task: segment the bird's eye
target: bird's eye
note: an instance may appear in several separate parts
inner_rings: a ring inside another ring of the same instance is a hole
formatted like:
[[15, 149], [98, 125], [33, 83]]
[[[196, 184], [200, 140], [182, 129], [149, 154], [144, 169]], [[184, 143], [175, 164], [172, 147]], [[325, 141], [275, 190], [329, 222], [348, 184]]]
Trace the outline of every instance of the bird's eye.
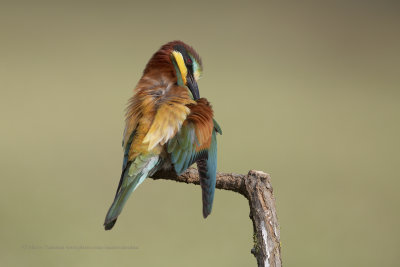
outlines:
[[187, 60], [187, 64], [190, 65], [192, 64], [192, 61], [189, 57]]

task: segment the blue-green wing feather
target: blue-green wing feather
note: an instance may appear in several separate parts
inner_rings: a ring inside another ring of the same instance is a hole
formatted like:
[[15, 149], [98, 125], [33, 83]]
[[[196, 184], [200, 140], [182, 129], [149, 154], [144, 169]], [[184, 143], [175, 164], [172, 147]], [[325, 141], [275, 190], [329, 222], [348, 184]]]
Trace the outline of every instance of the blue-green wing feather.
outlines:
[[147, 176], [150, 176], [156, 172], [161, 164], [161, 161], [158, 155], [152, 154], [150, 153], [145, 155], [141, 154], [134, 158], [133, 160], [129, 161], [129, 151], [136, 133], [135, 129], [130, 136], [125, 147], [124, 154], [121, 178], [120, 179], [114, 200], [111, 206], [108, 211], [104, 224], [106, 230], [110, 230], [114, 225], [116, 221], [128, 199], [131, 193], [143, 182]]
[[172, 162], [175, 170], [177, 174], [181, 174], [184, 171], [204, 154], [204, 151], [195, 152], [195, 145], [198, 141], [195, 132], [195, 127], [193, 123], [189, 123], [181, 127], [183, 128], [168, 142], [167, 149], [168, 153], [170, 153]]
[[[127, 144], [125, 148], [124, 153], [123, 164], [122, 169], [123, 171], [126, 167], [128, 162], [129, 155], [129, 151], [133, 140], [136, 133], [136, 129], [135, 129], [130, 136], [127, 142]], [[122, 146], [124, 147], [124, 142], [122, 142]]]
[[113, 202], [109, 210], [108, 210], [104, 224], [106, 230], [110, 230], [114, 225], [129, 197], [132, 192], [144, 181], [146, 177], [150, 176], [156, 172], [160, 163], [160, 159], [158, 155], [150, 154], [145, 155], [140, 155], [136, 157], [133, 161], [129, 161], [123, 171], [121, 177], [115, 197]]
[[177, 174], [181, 174], [183, 172], [194, 163], [196, 162], [199, 170], [200, 181], [202, 188], [203, 210], [203, 216], [206, 217], [211, 213], [215, 189], [217, 165], [217, 145], [216, 134], [218, 133], [222, 134], [221, 128], [214, 119], [214, 127], [212, 133], [210, 147], [200, 151], [196, 151], [196, 147], [198, 145], [198, 139], [195, 133], [195, 125], [192, 123], [185, 124], [177, 134], [167, 143], [167, 150], [170, 155], [175, 170]]
[[200, 178], [200, 182], [202, 189], [203, 213], [203, 217], [205, 218], [211, 213], [213, 202], [216, 182], [217, 162], [217, 149], [216, 130], [214, 129], [212, 133], [212, 138], [210, 146], [207, 152], [207, 157], [197, 161], [197, 165], [199, 173]]
[[215, 131], [221, 135], [222, 135], [222, 130], [220, 126], [214, 118], [213, 121], [214, 127], [214, 131]]

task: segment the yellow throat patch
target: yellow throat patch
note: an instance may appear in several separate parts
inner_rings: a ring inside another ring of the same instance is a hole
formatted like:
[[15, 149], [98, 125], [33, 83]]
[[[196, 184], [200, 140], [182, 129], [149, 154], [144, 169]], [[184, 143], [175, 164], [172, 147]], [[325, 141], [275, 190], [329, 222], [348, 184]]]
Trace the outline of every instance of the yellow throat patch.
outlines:
[[183, 57], [181, 53], [176, 51], [173, 51], [172, 53], [176, 61], [181, 74], [182, 79], [185, 85], [186, 85], [187, 80], [186, 79], [187, 73], [187, 69], [185, 64], [184, 61]]

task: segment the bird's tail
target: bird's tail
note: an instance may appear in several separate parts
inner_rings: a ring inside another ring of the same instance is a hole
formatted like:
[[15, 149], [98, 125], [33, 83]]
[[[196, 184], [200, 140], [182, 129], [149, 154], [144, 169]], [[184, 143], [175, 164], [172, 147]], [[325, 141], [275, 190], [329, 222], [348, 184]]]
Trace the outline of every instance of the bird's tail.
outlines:
[[150, 171], [152, 171], [158, 162], [158, 157], [144, 158], [139, 156], [135, 161], [129, 163], [123, 172], [121, 178], [117, 191], [115, 198], [106, 216], [104, 224], [105, 230], [109, 230], [113, 227], [125, 204], [130, 195], [144, 180], [148, 175]]
[[204, 219], [211, 213], [213, 202], [216, 182], [217, 156], [216, 131], [214, 131], [212, 135], [212, 141], [208, 153], [208, 158], [197, 161], [197, 165], [200, 178], [200, 184], [202, 188], [203, 215]]

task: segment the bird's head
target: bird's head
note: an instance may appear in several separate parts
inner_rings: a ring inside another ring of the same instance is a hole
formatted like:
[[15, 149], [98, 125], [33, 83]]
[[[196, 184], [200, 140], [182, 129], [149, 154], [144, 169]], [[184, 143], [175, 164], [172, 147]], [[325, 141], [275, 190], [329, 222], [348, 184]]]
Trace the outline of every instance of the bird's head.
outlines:
[[174, 66], [175, 72], [177, 77], [177, 81], [178, 85], [183, 85], [187, 86], [191, 93], [194, 100], [200, 99], [199, 88], [198, 90], [197, 80], [201, 78], [202, 68], [201, 60], [198, 55], [193, 48], [187, 45], [182, 42], [178, 42], [178, 43], [174, 45], [171, 54], [171, 60]]
[[197, 82], [200, 78], [202, 73], [202, 62], [197, 52], [192, 47], [181, 41], [172, 41], [162, 46], [152, 57], [146, 67], [144, 74], [152, 70], [157, 69], [167, 70], [170, 69], [174, 72], [178, 85], [187, 87], [193, 98], [195, 100], [200, 98]]

